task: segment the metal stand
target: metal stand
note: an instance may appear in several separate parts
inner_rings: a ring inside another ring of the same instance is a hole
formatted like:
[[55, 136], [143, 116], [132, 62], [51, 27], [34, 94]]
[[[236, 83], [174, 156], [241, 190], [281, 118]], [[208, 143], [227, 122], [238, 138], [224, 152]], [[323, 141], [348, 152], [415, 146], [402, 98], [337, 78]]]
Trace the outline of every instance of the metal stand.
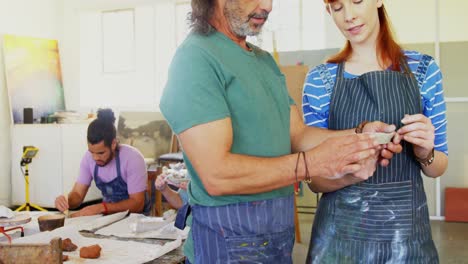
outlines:
[[10, 245], [11, 243], [11, 236], [6, 233], [7, 232], [12, 230], [19, 229], [21, 230], [21, 237], [24, 237], [24, 228], [21, 226], [11, 228], [7, 229], [6, 229], [2, 226], [0, 226], [0, 233], [5, 235], [7, 238], [9, 242]]
[[29, 173], [28, 166], [27, 162], [26, 164], [21, 163], [22, 167], [24, 164], [25, 168], [25, 172], [24, 176], [25, 180], [25, 203], [23, 204], [18, 208], [14, 211], [20, 211], [24, 209], [27, 211], [30, 211], [30, 207], [34, 208], [41, 211], [47, 211], [47, 210], [35, 204], [31, 203], [30, 203], [29, 184]]

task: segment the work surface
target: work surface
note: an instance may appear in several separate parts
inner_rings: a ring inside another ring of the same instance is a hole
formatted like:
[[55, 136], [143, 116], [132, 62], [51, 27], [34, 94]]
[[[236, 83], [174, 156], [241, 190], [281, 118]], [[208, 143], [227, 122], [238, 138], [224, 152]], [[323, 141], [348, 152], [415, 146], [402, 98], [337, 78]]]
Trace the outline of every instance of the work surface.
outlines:
[[[19, 232], [9, 232], [13, 239], [12, 245], [34, 243], [48, 244], [53, 237], [70, 238], [80, 247], [98, 243], [103, 248], [101, 257], [96, 260], [86, 260], [85, 263], [179, 263], [183, 263], [185, 259], [182, 250], [182, 242], [180, 238], [173, 240], [150, 238], [122, 237], [95, 234], [99, 230], [104, 226], [108, 227], [119, 222], [119, 221], [128, 219], [125, 214], [104, 217], [100, 216], [67, 219], [64, 227], [56, 229], [50, 232], [39, 232], [37, 220], [38, 216], [51, 213], [37, 212], [30, 212], [31, 222], [24, 225], [25, 237], [21, 238]], [[69, 263], [83, 263], [83, 259], [80, 259], [78, 251], [70, 253], [65, 252], [70, 258]], [[8, 243], [7, 238], [0, 234], [0, 243]], [[109, 224], [107, 220], [114, 221]]]

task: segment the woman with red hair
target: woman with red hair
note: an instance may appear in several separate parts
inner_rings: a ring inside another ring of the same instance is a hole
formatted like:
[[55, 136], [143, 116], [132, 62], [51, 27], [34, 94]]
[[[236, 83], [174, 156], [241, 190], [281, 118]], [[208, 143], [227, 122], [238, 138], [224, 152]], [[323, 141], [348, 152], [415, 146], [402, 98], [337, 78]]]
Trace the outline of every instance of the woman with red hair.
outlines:
[[430, 56], [414, 51], [403, 50], [394, 39], [382, 0], [325, 0], [327, 10], [338, 28], [347, 39], [345, 47], [325, 63], [316, 67], [308, 73], [304, 87], [303, 102], [304, 121], [307, 125], [339, 130], [358, 127], [357, 133], [370, 131], [366, 121], [379, 121], [396, 126], [397, 130], [392, 142], [384, 145], [383, 151], [399, 152], [394, 150], [401, 145], [402, 152], [394, 156], [391, 163], [382, 161], [372, 177], [364, 181], [351, 176], [336, 180], [318, 178], [309, 185], [312, 191], [323, 193], [315, 218], [307, 263], [438, 263], [438, 255], [432, 239], [426, 198], [421, 175], [421, 171], [428, 177], [438, 177], [444, 173], [448, 165], [446, 131], [445, 105], [442, 84], [442, 77], [439, 67]]

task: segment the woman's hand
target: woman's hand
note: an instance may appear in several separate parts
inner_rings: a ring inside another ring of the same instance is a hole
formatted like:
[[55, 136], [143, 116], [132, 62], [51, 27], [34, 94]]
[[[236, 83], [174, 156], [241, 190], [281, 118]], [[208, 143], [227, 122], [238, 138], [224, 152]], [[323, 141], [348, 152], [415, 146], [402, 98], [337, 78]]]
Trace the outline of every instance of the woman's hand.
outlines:
[[164, 191], [167, 187], [167, 182], [165, 178], [167, 176], [163, 173], [158, 176], [155, 181], [155, 186], [156, 190], [160, 191]]
[[412, 144], [414, 153], [418, 159], [424, 159], [429, 156], [431, 152], [434, 147], [435, 129], [431, 122], [431, 120], [425, 116], [421, 114], [416, 114], [414, 115], [407, 115], [400, 121], [405, 125], [396, 132], [402, 137], [402, 139]]
[[187, 190], [188, 186], [188, 183], [190, 182], [181, 182], [178, 187], [181, 189], [186, 190]]

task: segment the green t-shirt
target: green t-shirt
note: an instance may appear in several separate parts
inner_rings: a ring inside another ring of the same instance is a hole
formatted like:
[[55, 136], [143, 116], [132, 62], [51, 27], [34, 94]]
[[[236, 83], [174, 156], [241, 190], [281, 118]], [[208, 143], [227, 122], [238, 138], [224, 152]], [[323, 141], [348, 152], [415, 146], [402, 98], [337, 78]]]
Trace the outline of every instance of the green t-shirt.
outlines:
[[[290, 127], [290, 105], [294, 103], [287, 91], [284, 75], [280, 71], [270, 54], [250, 44], [252, 51], [245, 51], [222, 33], [216, 32], [207, 36], [191, 33], [177, 51], [173, 59], [169, 72], [168, 81], [163, 93], [160, 105], [160, 109], [174, 132], [178, 134], [194, 126], [230, 117], [233, 131], [232, 153], [263, 157], [274, 157], [291, 154]], [[188, 191], [190, 204], [196, 204], [206, 206], [218, 206], [242, 202], [263, 200], [287, 196], [293, 193], [293, 187], [286, 187], [263, 193], [248, 195], [238, 195], [212, 196], [208, 194], [190, 161], [184, 153], [184, 158], [191, 180]], [[184, 252], [191, 262], [194, 262], [193, 243], [190, 235], [184, 247]], [[258, 177], [268, 177], [268, 175], [258, 175]]]
[[[178, 134], [194, 126], [230, 117], [232, 122], [233, 136], [232, 153], [264, 157], [274, 157], [291, 154], [290, 131], [290, 104], [294, 104], [293, 100], [289, 97], [284, 76], [280, 71], [270, 54], [252, 45], [252, 51], [246, 51], [236, 44], [222, 33], [216, 32], [207, 36], [191, 33], [177, 51], [173, 59], [169, 72], [168, 82], [164, 90], [160, 105], [160, 109], [174, 132]], [[287, 187], [268, 192], [251, 195], [238, 195], [212, 196], [208, 194], [190, 161], [184, 154], [184, 158], [188, 171], [192, 178], [188, 191], [191, 204], [197, 204], [207, 206], [217, 206], [241, 202], [263, 200], [292, 194], [293, 188]], [[258, 175], [258, 177], [268, 177], [268, 175]]]

